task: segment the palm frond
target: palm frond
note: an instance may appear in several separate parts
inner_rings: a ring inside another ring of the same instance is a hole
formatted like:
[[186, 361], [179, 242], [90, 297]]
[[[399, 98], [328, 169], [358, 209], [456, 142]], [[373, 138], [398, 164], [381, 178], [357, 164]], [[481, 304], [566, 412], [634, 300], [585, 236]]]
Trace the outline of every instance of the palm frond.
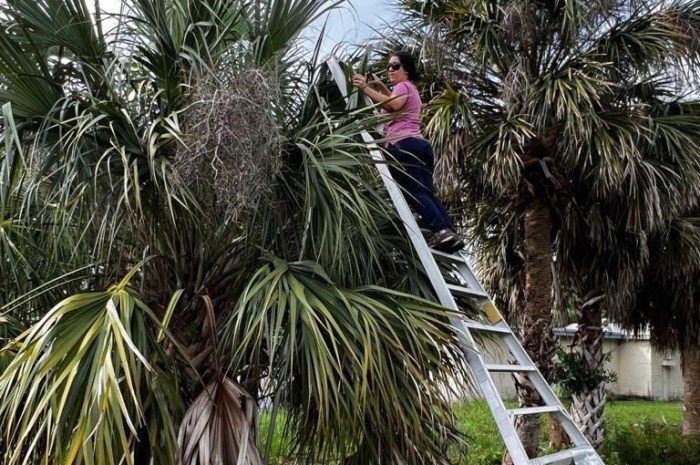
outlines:
[[257, 407], [253, 398], [239, 386], [225, 378], [208, 386], [199, 396], [189, 408], [181, 424], [179, 436], [180, 452], [179, 464], [184, 465], [206, 465], [212, 463], [224, 463], [250, 465], [263, 465], [256, 447], [256, 430], [255, 421]]
[[248, 38], [252, 43], [250, 54], [254, 62], [260, 66], [285, 66], [284, 61], [285, 56], [294, 44], [296, 39], [307, 26], [326, 13], [340, 5], [343, 1], [307, 0], [281, 0], [277, 1], [266, 0], [246, 2], [247, 16], [249, 23]]
[[[269, 384], [266, 393], [274, 400], [276, 409], [285, 409], [296, 441], [310, 462], [356, 454], [370, 458], [372, 463], [395, 454], [407, 463], [422, 463], [427, 457], [440, 458], [445, 444], [458, 438], [443, 387], [453, 379], [465, 381], [467, 377], [461, 362], [461, 352], [447, 318], [451, 313], [429, 302], [383, 288], [368, 287], [353, 290], [336, 287], [320, 266], [308, 262], [290, 263], [277, 260], [260, 269], [250, 282], [236, 309], [225, 324], [222, 342], [234, 355], [232, 362], [234, 367], [259, 366], [268, 372]], [[432, 405], [430, 410], [409, 407], [421, 403]]]
[[700, 225], [697, 215], [697, 207], [685, 212], [666, 224], [649, 237], [650, 261], [642, 271], [643, 281], [638, 290], [632, 311], [626, 312], [620, 320], [627, 327], [636, 331], [650, 331], [653, 336], [652, 342], [658, 347], [666, 349], [684, 349], [695, 345], [700, 335], [700, 322], [697, 310], [700, 299], [698, 288], [698, 265], [700, 257]]
[[[66, 55], [58, 54], [57, 59], [78, 57], [86, 62], [94, 65], [106, 53], [106, 45], [103, 37], [99, 36], [98, 31], [91, 17], [85, 0], [74, 0], [60, 1], [40, 0], [36, 1], [24, 0], [11, 0], [3, 11], [16, 21], [16, 26], [24, 31], [26, 41], [47, 56], [62, 50]], [[89, 72], [92, 70], [83, 70]]]
[[[23, 328], [20, 322], [7, 313], [0, 313], [0, 346], [5, 347], [13, 339], [21, 333]], [[13, 355], [8, 351], [0, 351], [0, 373], [4, 372], [7, 367], [13, 359]], [[2, 444], [2, 440], [0, 440], [0, 444]]]
[[32, 46], [26, 47], [17, 41], [10, 24], [5, 21], [0, 29], [0, 72], [3, 77], [4, 84], [0, 90], [0, 101], [3, 105], [11, 101], [16, 115], [27, 118], [42, 117], [48, 115], [62, 96], [61, 90], [53, 81], [42, 55], [39, 50]]
[[627, 79], [631, 74], [655, 72], [666, 67], [671, 68], [680, 67], [676, 72], [688, 72], [693, 73], [698, 61], [697, 47], [693, 45], [700, 30], [700, 8], [696, 2], [674, 1], [659, 9], [654, 2], [641, 2], [637, 11], [628, 12], [615, 23], [594, 43], [588, 53], [592, 56], [600, 56], [600, 60], [617, 64], [614, 71], [616, 78]]
[[139, 427], [144, 423], [144, 394], [147, 380], [154, 370], [148, 360], [154, 351], [154, 343], [149, 327], [150, 311], [136, 296], [121, 285], [110, 291], [71, 296], [57, 305], [38, 322], [3, 349], [15, 353], [12, 361], [0, 377], [0, 390], [4, 400], [0, 408], [0, 417], [7, 428], [3, 435], [8, 446], [3, 453], [6, 464], [23, 463], [29, 457], [55, 456], [66, 463], [132, 463], [131, 452]]
[[183, 103], [180, 99], [186, 94], [186, 84], [206, 74], [212, 75], [226, 58], [230, 49], [245, 33], [243, 6], [239, 2], [219, 0], [196, 1], [182, 0], [171, 2], [160, 0], [154, 1], [132, 0], [126, 3], [126, 16], [119, 18], [126, 26], [126, 35], [136, 48], [134, 58], [155, 76], [157, 88], [163, 91], [166, 104], [171, 105], [170, 109], [176, 108]]

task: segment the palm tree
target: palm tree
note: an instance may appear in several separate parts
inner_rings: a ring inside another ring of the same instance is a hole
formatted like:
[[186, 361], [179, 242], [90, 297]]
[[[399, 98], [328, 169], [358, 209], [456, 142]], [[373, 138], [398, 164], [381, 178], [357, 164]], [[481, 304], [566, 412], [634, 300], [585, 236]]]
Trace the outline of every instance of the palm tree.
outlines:
[[[598, 268], [606, 259], [607, 236], [620, 238], [619, 231], [636, 237], [678, 208], [662, 203], [678, 193], [696, 195], [698, 165], [693, 156], [698, 145], [697, 132], [685, 124], [697, 124], [695, 115], [667, 117], [648, 108], [650, 100], [668, 104], [669, 88], [676, 97], [679, 78], [675, 69], [694, 76], [698, 57], [697, 40], [700, 23], [700, 2], [616, 1], [562, 1], [401, 0], [409, 27], [401, 28], [423, 47], [426, 62], [443, 70], [427, 127], [441, 157], [437, 167], [445, 193], [469, 206], [468, 225], [485, 280], [520, 329], [523, 344], [545, 377], [551, 378], [555, 345], [551, 331], [553, 295], [565, 295], [554, 285], [572, 286], [581, 303], [581, 333], [579, 337], [587, 360], [599, 364], [599, 338], [595, 334], [604, 298], [611, 302], [610, 286], [627, 276], [621, 268], [634, 257], [614, 257], [620, 262]], [[517, 425], [531, 455], [537, 450], [537, 417], [528, 417], [534, 421]], [[522, 405], [535, 405], [540, 402], [532, 386], [519, 380], [516, 384]], [[601, 434], [588, 430], [589, 436], [598, 446]], [[622, 273], [611, 278], [607, 273], [612, 266]], [[575, 250], [566, 248], [575, 241], [581, 244]], [[561, 273], [552, 274], [555, 263]]]
[[[697, 201], [698, 187], [696, 154], [700, 144], [700, 133], [695, 129], [700, 121], [698, 101], [677, 98], [675, 89], [668, 87], [668, 81], [660, 79], [647, 81], [627, 94], [633, 99], [634, 109], [652, 124], [653, 135], [639, 139], [636, 146], [643, 158], [637, 164], [638, 172], [628, 178], [617, 195], [609, 195], [605, 199], [592, 196], [589, 188], [580, 189], [571, 207], [565, 211], [556, 244], [557, 267], [568, 289], [580, 297], [577, 313], [578, 326], [575, 341], [581, 354], [582, 368], [589, 373], [600, 371], [604, 365], [602, 318], [604, 314], [614, 321], [624, 321], [635, 298], [634, 293], [643, 283], [643, 271], [650, 263], [649, 238], [659, 226], [664, 226], [679, 213]], [[600, 378], [598, 382], [587, 386], [573, 396], [574, 416], [581, 419], [580, 426], [591, 435], [595, 444], [603, 444], [602, 429], [606, 382]]]
[[683, 434], [696, 436], [700, 434], [700, 392], [697, 387], [700, 376], [700, 326], [698, 309], [700, 294], [698, 279], [700, 275], [700, 222], [696, 206], [672, 220], [649, 237], [649, 264], [644, 270], [644, 278], [633, 307], [621, 321], [630, 328], [637, 330], [649, 330], [652, 335], [652, 344], [663, 350], [680, 350], [684, 383]]
[[[443, 387], [451, 378], [466, 379], [463, 354], [448, 322], [449, 312], [423, 298], [430, 297], [392, 208], [380, 188], [367, 149], [356, 136], [377, 121], [362, 111], [336, 114], [318, 82], [318, 52], [308, 52], [297, 39], [306, 26], [337, 5], [319, 0], [275, 0], [238, 3], [225, 0], [134, 0], [127, 2], [114, 30], [95, 23], [84, 0], [9, 0], [0, 7], [0, 62], [3, 148], [1, 152], [0, 251], [4, 278], [0, 284], [0, 336], [5, 344], [0, 356], [0, 449], [4, 463], [151, 463], [155, 464], [260, 463], [267, 458], [275, 428], [291, 431], [294, 460], [316, 463], [331, 459], [348, 463], [441, 463], [450, 444], [462, 445]], [[270, 405], [270, 434], [258, 450], [257, 409], [261, 400]]]

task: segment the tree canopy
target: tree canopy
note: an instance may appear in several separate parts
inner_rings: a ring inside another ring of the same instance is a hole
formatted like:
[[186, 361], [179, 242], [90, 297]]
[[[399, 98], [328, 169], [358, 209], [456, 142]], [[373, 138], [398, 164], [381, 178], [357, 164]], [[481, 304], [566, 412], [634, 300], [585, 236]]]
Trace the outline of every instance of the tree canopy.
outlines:
[[294, 438], [290, 454], [311, 464], [330, 457], [349, 463], [381, 463], [390, 458], [411, 464], [442, 460], [449, 444], [463, 444], [448, 404], [447, 380], [467, 372], [445, 309], [424, 299], [430, 292], [374, 171], [367, 148], [356, 136], [377, 122], [368, 111], [333, 113], [319, 83], [319, 52], [300, 46], [300, 32], [339, 3], [314, 0], [229, 1], [225, 0], [128, 0], [114, 30], [105, 30], [89, 12], [85, 0], [11, 0], [2, 4], [0, 18], [0, 98], [3, 142], [0, 153], [0, 259], [4, 275], [0, 283], [0, 334], [5, 345], [0, 357], [0, 449], [4, 463], [202, 463], [221, 460], [254, 465], [267, 457], [273, 434], [256, 450], [257, 403], [271, 406], [271, 431], [287, 428]]

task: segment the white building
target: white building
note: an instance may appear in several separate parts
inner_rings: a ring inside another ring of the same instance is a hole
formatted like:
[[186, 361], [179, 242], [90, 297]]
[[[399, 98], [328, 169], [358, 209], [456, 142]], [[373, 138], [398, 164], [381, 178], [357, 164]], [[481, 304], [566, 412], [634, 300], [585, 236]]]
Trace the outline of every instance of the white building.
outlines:
[[[609, 392], [614, 396], [628, 396], [653, 400], [683, 400], [683, 385], [679, 351], [661, 352], [651, 346], [649, 334], [633, 335], [614, 327], [606, 327], [604, 334], [604, 352], [612, 354], [606, 367], [617, 374], [617, 382], [609, 385]], [[512, 357], [500, 344], [498, 339], [481, 340], [483, 357], [487, 363], [508, 364], [513, 362]], [[512, 374], [508, 373], [493, 373], [493, 380], [505, 400], [517, 400]], [[565, 349], [570, 345], [577, 328], [576, 323], [563, 328], [553, 330], [559, 339], [559, 345]], [[464, 393], [463, 399], [480, 398], [477, 388], [472, 392]], [[458, 390], [453, 386], [454, 391], [450, 391], [450, 395]]]
[[[683, 384], [679, 351], [662, 352], [652, 347], [648, 332], [637, 336], [622, 331], [614, 326], [605, 327], [604, 338], [604, 351], [611, 354], [611, 358], [608, 364], [608, 368], [617, 374], [617, 383], [610, 384], [610, 392], [617, 396], [632, 396], [646, 398], [652, 400], [681, 400], [683, 395]], [[565, 348], [571, 343], [573, 335], [578, 327], [575, 323], [564, 328], [555, 329], [555, 333], [559, 338], [560, 345]]]

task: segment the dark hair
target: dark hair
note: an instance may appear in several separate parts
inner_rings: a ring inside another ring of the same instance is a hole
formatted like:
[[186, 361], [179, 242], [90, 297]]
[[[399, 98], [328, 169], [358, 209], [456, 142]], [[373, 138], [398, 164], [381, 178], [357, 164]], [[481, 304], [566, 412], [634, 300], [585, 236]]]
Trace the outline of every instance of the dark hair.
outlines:
[[406, 51], [398, 51], [391, 54], [390, 56], [394, 56], [398, 58], [403, 68], [407, 73], [409, 80], [414, 82], [420, 80], [420, 75], [417, 69], [416, 60], [410, 52]]

